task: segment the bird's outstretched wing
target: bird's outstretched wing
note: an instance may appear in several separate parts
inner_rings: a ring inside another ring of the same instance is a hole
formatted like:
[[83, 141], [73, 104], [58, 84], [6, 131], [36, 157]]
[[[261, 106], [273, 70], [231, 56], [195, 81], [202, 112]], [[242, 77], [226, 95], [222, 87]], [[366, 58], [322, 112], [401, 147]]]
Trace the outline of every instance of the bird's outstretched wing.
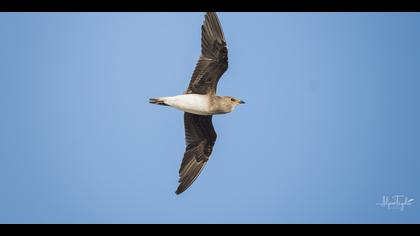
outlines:
[[190, 187], [204, 167], [210, 156], [217, 137], [216, 133], [212, 124], [212, 116], [205, 116], [188, 113], [184, 113], [185, 138], [187, 147], [186, 148], [179, 172], [179, 185], [176, 194], [180, 194]]
[[216, 13], [212, 12], [208, 12], [205, 16], [204, 22], [202, 26], [201, 45], [201, 55], [197, 63], [188, 87], [185, 93], [206, 94], [210, 93], [215, 94], [218, 82], [223, 73], [228, 69], [228, 52], [223, 32]]

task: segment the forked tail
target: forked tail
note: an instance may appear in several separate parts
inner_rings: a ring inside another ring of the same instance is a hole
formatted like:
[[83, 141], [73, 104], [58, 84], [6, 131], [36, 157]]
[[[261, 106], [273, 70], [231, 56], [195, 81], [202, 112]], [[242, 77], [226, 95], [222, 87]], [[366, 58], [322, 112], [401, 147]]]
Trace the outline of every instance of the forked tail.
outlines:
[[149, 101], [149, 103], [154, 104], [166, 106], [170, 106], [166, 104], [163, 100], [155, 98], [150, 98]]

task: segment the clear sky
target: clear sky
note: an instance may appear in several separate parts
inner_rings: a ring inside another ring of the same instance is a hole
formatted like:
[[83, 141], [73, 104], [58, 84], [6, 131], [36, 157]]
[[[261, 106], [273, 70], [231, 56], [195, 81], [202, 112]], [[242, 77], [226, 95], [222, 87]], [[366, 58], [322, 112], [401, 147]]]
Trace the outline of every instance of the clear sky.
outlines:
[[[230, 114], [214, 117], [213, 121], [218, 137], [210, 160], [200, 176], [190, 189], [181, 195], [175, 195], [179, 167], [184, 151], [183, 113], [177, 110], [149, 104], [147, 98], [181, 94], [186, 88], [200, 52], [200, 29], [204, 13], [0, 13], [0, 223], [420, 223], [420, 13], [219, 13], [229, 50], [229, 68], [220, 81], [217, 92], [221, 95], [231, 95], [247, 102]], [[377, 205], [385, 194], [390, 196], [400, 194], [416, 200], [402, 211], [385, 209]]]

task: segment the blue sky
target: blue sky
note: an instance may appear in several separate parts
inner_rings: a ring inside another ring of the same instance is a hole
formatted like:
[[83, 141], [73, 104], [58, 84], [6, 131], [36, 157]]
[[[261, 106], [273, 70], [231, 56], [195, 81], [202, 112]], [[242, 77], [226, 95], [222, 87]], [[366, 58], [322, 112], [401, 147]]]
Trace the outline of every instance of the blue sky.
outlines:
[[[180, 196], [173, 194], [177, 186], [179, 165], [184, 151], [183, 114], [177, 110], [149, 104], [147, 98], [180, 94], [185, 90], [200, 52], [200, 28], [204, 13], [0, 13], [0, 223], [420, 223], [419, 159], [420, 155], [420, 13], [218, 13], [229, 47], [229, 68], [220, 81], [217, 94], [234, 96], [248, 102], [230, 114], [213, 117], [218, 137], [211, 159], [193, 186]], [[416, 200], [403, 211], [385, 209], [376, 205], [383, 196], [401, 194]]]

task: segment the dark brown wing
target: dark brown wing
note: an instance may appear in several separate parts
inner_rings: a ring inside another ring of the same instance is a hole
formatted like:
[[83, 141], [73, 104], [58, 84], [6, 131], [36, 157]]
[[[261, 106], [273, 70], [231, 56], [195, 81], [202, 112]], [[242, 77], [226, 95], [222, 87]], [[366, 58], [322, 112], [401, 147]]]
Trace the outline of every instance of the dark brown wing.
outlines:
[[226, 43], [222, 29], [216, 13], [210, 12], [205, 15], [204, 22], [202, 26], [201, 49], [201, 55], [193, 73], [190, 83], [185, 93], [206, 94], [210, 93], [215, 94], [218, 82], [223, 73], [228, 69], [228, 51], [226, 45]]
[[179, 194], [185, 191], [196, 179], [204, 167], [210, 156], [217, 137], [216, 133], [212, 124], [212, 116], [204, 116], [188, 113], [184, 113], [184, 120], [186, 144], [187, 145], [179, 172], [180, 179], [179, 180], [179, 185], [176, 194]]

